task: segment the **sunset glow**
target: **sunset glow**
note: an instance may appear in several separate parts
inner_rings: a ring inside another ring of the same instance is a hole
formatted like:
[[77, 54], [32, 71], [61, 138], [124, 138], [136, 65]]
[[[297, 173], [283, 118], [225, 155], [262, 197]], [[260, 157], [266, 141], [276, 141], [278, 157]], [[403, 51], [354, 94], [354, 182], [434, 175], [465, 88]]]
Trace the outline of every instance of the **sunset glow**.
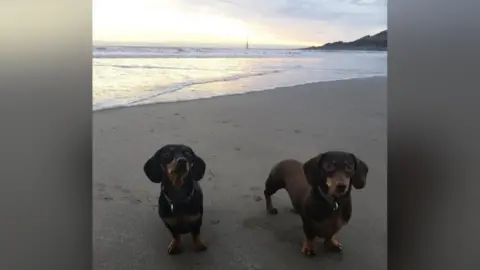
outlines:
[[[280, 2], [267, 1], [263, 2], [237, 1], [233, 6], [232, 1], [215, 0], [207, 1], [179, 0], [93, 0], [93, 40], [108, 42], [135, 42], [177, 44], [219, 44], [243, 46], [248, 35], [251, 44], [260, 45], [264, 44], [287, 45], [310, 45], [339, 37], [346, 32], [339, 30], [337, 25], [332, 26], [320, 20], [308, 20], [301, 17], [290, 17], [298, 15], [283, 11], [277, 16], [274, 12], [279, 9], [275, 6]], [[271, 15], [264, 18], [260, 14], [273, 10]]]
[[[255, 33], [249, 31], [248, 27], [244, 22], [224, 17], [220, 15], [215, 16], [202, 14], [195, 14], [185, 11], [180, 11], [172, 7], [165, 5], [155, 8], [149, 8], [146, 1], [118, 0], [98, 0], [94, 1], [93, 14], [93, 40], [108, 41], [135, 42], [175, 42], [208, 43], [244, 43], [247, 36], [255, 36]], [[269, 39], [263, 39], [263, 42], [269, 42]]]

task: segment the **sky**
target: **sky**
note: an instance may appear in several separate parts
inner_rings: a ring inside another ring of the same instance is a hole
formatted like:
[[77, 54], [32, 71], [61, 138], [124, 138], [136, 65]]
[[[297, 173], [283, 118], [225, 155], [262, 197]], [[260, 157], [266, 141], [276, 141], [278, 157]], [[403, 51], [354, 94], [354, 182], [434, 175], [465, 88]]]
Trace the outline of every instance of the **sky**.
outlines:
[[387, 0], [93, 0], [93, 40], [95, 44], [105, 43], [120, 44], [158, 44], [170, 46], [196, 46], [243, 47], [248, 38], [251, 47], [293, 47], [319, 45], [338, 40], [349, 41], [387, 29]]

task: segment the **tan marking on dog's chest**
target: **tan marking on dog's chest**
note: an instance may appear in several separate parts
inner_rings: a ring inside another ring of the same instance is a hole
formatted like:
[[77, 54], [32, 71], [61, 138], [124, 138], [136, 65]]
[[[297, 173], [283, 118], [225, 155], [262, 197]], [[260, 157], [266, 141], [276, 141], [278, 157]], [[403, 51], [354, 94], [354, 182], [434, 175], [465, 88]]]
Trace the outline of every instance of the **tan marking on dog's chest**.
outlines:
[[186, 215], [178, 217], [173, 217], [163, 218], [162, 220], [167, 224], [170, 226], [174, 226], [183, 223], [189, 223], [197, 221], [201, 216], [201, 214], [196, 214], [192, 215]]
[[318, 237], [330, 237], [337, 233], [342, 227], [346, 225], [346, 222], [342, 221], [341, 214], [342, 213], [338, 212], [331, 216], [331, 217], [320, 222], [313, 222], [313, 226]]
[[194, 222], [198, 220], [201, 216], [201, 214], [195, 214], [193, 215], [187, 215], [183, 217], [183, 220], [187, 222]]

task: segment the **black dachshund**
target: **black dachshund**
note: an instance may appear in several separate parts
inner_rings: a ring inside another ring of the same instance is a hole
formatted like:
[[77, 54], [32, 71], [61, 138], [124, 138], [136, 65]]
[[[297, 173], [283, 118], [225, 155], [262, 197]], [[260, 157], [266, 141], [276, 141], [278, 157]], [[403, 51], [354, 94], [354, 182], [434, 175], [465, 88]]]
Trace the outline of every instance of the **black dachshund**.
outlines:
[[301, 216], [305, 238], [302, 251], [307, 256], [315, 255], [314, 238], [319, 237], [325, 240], [324, 244], [328, 251], [340, 252], [343, 247], [335, 237], [339, 230], [350, 221], [352, 210], [352, 203], [351, 194], [352, 186], [359, 190], [365, 187], [368, 170], [367, 165], [353, 154], [339, 151], [330, 151], [318, 155], [312, 158], [304, 164], [295, 160], [283, 160], [273, 167], [265, 183], [265, 193], [267, 213], [278, 214], [277, 209], [273, 207], [271, 196], [281, 189], [286, 189], [295, 210]]
[[161, 184], [161, 190], [158, 202], [158, 212], [160, 217], [172, 235], [172, 239], [168, 247], [168, 253], [172, 255], [182, 253], [182, 247], [181, 235], [191, 233], [196, 251], [205, 251], [207, 247], [200, 238], [200, 230], [202, 225], [203, 211], [203, 196], [202, 191], [198, 183], [203, 177], [206, 169], [206, 164], [201, 158], [197, 156], [191, 148], [185, 145], [176, 144], [162, 146], [145, 164], [143, 169], [146, 175], [152, 182]]

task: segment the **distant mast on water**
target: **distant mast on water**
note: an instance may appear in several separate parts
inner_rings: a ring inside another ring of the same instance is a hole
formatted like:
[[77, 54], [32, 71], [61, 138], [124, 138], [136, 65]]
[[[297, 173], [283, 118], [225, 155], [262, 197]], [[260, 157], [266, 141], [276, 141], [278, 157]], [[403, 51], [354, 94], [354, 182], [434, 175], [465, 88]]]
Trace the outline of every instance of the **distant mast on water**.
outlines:
[[248, 36], [246, 39], [246, 44], [245, 49], [248, 50], [249, 48]]

